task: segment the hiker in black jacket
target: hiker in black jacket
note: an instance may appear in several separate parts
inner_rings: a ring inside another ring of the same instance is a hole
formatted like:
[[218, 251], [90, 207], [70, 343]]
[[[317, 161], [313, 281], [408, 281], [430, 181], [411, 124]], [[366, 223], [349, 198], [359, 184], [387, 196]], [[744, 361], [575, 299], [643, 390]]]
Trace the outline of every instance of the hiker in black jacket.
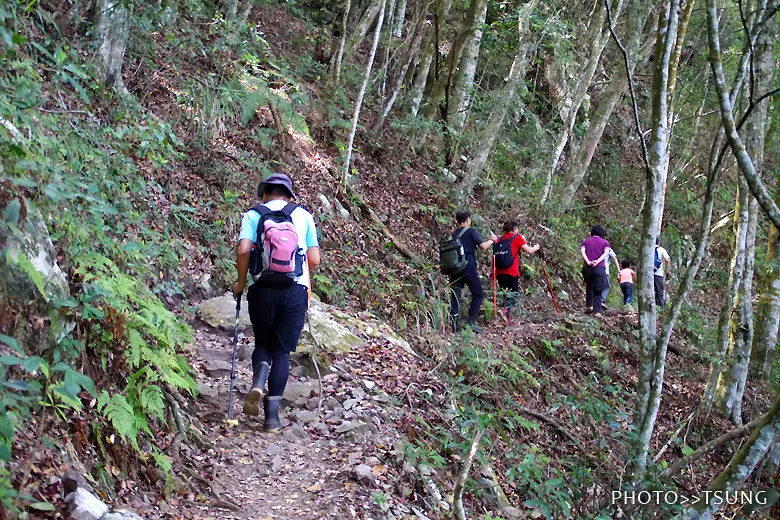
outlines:
[[481, 332], [481, 328], [475, 323], [483, 301], [482, 284], [477, 271], [476, 256], [476, 249], [488, 250], [497, 240], [496, 234], [491, 233], [489, 240], [483, 240], [479, 232], [471, 226], [471, 215], [469, 211], [462, 211], [455, 214], [458, 227], [452, 234], [453, 238], [459, 237], [468, 263], [465, 269], [456, 275], [450, 277], [451, 295], [451, 316], [454, 332], [459, 332], [460, 311], [462, 296], [462, 292], [464, 285], [468, 286], [472, 296], [467, 322], [468, 326], [476, 333]]

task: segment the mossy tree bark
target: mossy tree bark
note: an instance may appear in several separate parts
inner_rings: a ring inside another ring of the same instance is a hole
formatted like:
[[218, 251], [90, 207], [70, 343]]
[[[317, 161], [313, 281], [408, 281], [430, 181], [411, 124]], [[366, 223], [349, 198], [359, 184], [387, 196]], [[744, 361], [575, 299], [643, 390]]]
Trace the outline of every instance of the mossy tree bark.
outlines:
[[98, 5], [96, 34], [100, 44], [99, 50], [100, 60], [100, 80], [104, 85], [113, 87], [120, 95], [125, 96], [129, 94], [125, 87], [122, 76], [122, 69], [124, 57], [129, 35], [129, 11], [119, 0], [102, 0]]
[[[552, 189], [553, 178], [564, 150], [569, 142], [580, 109], [582, 105], [606, 44], [610, 35], [604, 31], [604, 22], [606, 15], [606, 9], [603, 0], [596, 0], [590, 15], [587, 28], [582, 38], [583, 42], [589, 43], [588, 57], [577, 78], [577, 83], [572, 93], [568, 96], [569, 105], [568, 110], [563, 119], [564, 124], [554, 149], [550, 166], [547, 170], [545, 185], [540, 201], [540, 205], [545, 205]], [[619, 0], [612, 15], [613, 20], [617, 20], [622, 10], [623, 1]]]
[[476, 15], [473, 24], [474, 28], [473, 35], [468, 41], [464, 49], [454, 76], [454, 83], [450, 97], [447, 104], [447, 116], [448, 132], [453, 141], [462, 134], [465, 124], [468, 108], [471, 102], [476, 72], [483, 33], [481, 28], [485, 22], [488, 4], [487, 0], [471, 0], [477, 4]]
[[479, 146], [468, 166], [466, 175], [462, 182], [457, 188], [456, 198], [461, 205], [466, 201], [472, 192], [487, 162], [489, 156], [500, 133], [505, 117], [521, 78], [524, 76], [527, 67], [529, 50], [532, 46], [529, 36], [529, 19], [535, 5], [535, 0], [533, 0], [523, 6], [519, 16], [519, 43], [504, 86], [498, 93], [491, 116], [479, 142]]
[[660, 12], [654, 56], [654, 66], [652, 96], [652, 120], [650, 130], [651, 137], [646, 178], [647, 203], [644, 208], [639, 267], [638, 294], [640, 345], [640, 362], [637, 386], [637, 396], [633, 419], [633, 424], [637, 437], [632, 453], [632, 471], [636, 480], [642, 479], [645, 473], [650, 444], [662, 393], [665, 366], [666, 350], [657, 348], [656, 313], [654, 290], [654, 256], [655, 240], [660, 234], [666, 192], [666, 162], [667, 144], [672, 126], [669, 118], [669, 86], [672, 55], [676, 43], [679, 17], [678, 10], [679, 0], [670, 0]]
[[[780, 321], [780, 270], [774, 266], [777, 255], [778, 227], [772, 224], [769, 234], [766, 259], [769, 268], [763, 275], [762, 291], [759, 301], [751, 354], [750, 373], [763, 379], [768, 378], [776, 343]], [[770, 89], [774, 78], [775, 61], [774, 56], [774, 36], [776, 29], [776, 17], [772, 15], [766, 22], [766, 29], [756, 38], [756, 57], [755, 84], [759, 95]], [[759, 171], [763, 169], [764, 159], [764, 147], [767, 128], [767, 120], [768, 104], [762, 103], [748, 122], [746, 139], [749, 153], [753, 157]], [[779, 199], [780, 189], [776, 189], [775, 202]]]
[[640, 56], [644, 56], [643, 29], [651, 15], [652, 3], [635, 0], [631, 0], [626, 10], [628, 21], [624, 38], [629, 59], [629, 69], [627, 70], [621, 65], [615, 73], [600, 98], [596, 109], [593, 114], [588, 128], [580, 143], [579, 147], [570, 162], [568, 171], [554, 205], [560, 210], [566, 210], [571, 204], [577, 191], [585, 178], [591, 161], [609, 120], [628, 86], [628, 79], [627, 74], [632, 74]]

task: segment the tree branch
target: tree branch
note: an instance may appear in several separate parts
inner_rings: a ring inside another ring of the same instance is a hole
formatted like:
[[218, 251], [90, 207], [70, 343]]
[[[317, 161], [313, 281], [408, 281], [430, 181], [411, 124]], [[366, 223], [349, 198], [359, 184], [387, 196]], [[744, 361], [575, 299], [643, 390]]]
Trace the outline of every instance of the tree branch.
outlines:
[[465, 486], [468, 479], [468, 475], [479, 446], [479, 443], [483, 434], [483, 430], [478, 429], [473, 438], [470, 449], [464, 462], [463, 467], [459, 476], [454, 490], [453, 503], [453, 507], [457, 520], [466, 520], [465, 512], [463, 506], [462, 497]]
[[739, 167], [754, 197], [772, 223], [777, 227], [780, 227], [780, 210], [764, 186], [740, 137], [734, 121], [732, 106], [726, 86], [724, 73], [720, 55], [719, 28], [715, 0], [707, 0], [707, 7], [709, 50], [709, 58], [719, 99], [720, 109], [726, 136], [737, 161]]
[[703, 457], [716, 449], [733, 440], [743, 436], [755, 428], [764, 417], [760, 416], [749, 423], [734, 429], [706, 443], [688, 455], [673, 464], [660, 474], [662, 478], [671, 478], [685, 467]]
[[630, 66], [628, 54], [624, 46], [623, 46], [614, 30], [613, 22], [609, 0], [604, 0], [608, 22], [609, 31], [612, 37], [622, 54], [624, 63], [625, 70], [627, 77], [629, 90], [633, 106], [633, 111], [637, 132], [640, 138], [643, 160], [646, 168], [649, 172], [651, 169], [647, 147], [644, 137], [644, 133], [642, 129], [638, 105], [635, 94], [634, 84], [632, 76], [630, 72]]

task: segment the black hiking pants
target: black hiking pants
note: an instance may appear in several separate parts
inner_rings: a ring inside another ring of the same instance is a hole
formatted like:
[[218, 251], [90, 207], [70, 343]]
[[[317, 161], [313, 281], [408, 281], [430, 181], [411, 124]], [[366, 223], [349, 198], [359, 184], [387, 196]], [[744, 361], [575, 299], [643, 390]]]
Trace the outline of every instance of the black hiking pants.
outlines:
[[583, 278], [586, 285], [586, 307], [592, 307], [594, 313], [602, 313], [602, 296], [604, 288], [608, 281], [605, 267], [584, 265], [582, 269]]
[[268, 379], [268, 396], [282, 396], [289, 376], [289, 355], [296, 350], [305, 319], [305, 314], [308, 308], [308, 292], [305, 286], [298, 284], [283, 289], [259, 287], [254, 283], [248, 290], [247, 296], [249, 313], [255, 336], [255, 348], [252, 355], [253, 369], [265, 361], [271, 367]]
[[476, 323], [477, 317], [483, 302], [483, 293], [482, 284], [475, 266], [468, 265], [461, 273], [450, 278], [451, 295], [450, 310], [453, 327], [455, 331], [459, 330], [460, 311], [462, 299], [462, 291], [464, 286], [468, 287], [471, 293], [472, 298], [469, 310], [468, 319], [468, 323], [472, 324]]
[[514, 309], [519, 297], [519, 277], [507, 274], [497, 274], [496, 276], [497, 284], [501, 290], [507, 291], [505, 299], [504, 306], [509, 309]]
[[655, 302], [657, 307], [663, 308], [665, 305], [665, 277], [656, 275], [654, 277], [654, 284]]

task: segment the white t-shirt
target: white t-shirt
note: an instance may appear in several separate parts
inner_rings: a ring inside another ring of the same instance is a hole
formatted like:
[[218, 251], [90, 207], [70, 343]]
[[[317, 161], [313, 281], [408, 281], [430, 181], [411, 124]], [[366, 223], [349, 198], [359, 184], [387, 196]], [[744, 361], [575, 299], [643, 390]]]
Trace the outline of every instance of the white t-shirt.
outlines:
[[[290, 216], [296, 229], [298, 236], [298, 246], [302, 249], [305, 254], [309, 247], [319, 247], [316, 229], [313, 217], [308, 211], [300, 206], [293, 210]], [[250, 239], [254, 244], [257, 240], [257, 226], [260, 220], [260, 214], [254, 210], [250, 210], [243, 215], [239, 240], [244, 239]], [[295, 279], [296, 283], [308, 287], [310, 283], [308, 261], [303, 261], [303, 275]], [[273, 211], [280, 211], [286, 206], [287, 202], [283, 200], [273, 200], [263, 204]]]
[[617, 258], [615, 253], [614, 252], [611, 248], [609, 248], [608, 253], [608, 255], [605, 260], [605, 269], [607, 277], [609, 277], [609, 273], [610, 259], [613, 258]]
[[[670, 257], [668, 253], [664, 248], [660, 246], [656, 246], [658, 254], [658, 257], [660, 261], [660, 267], [654, 270], [654, 275], [659, 276], [665, 276], [665, 262], [667, 259], [670, 260]], [[655, 251], [653, 259], [655, 261]]]

